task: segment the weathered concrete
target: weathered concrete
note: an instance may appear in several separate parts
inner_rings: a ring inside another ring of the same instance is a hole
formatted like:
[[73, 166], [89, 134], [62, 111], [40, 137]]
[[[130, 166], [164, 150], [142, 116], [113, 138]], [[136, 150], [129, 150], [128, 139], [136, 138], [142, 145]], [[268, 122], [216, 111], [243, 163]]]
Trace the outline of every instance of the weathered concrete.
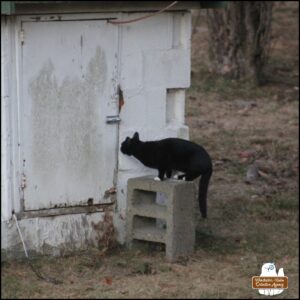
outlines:
[[[27, 250], [31, 258], [41, 255], [63, 256], [77, 251], [84, 250], [90, 247], [95, 247], [100, 248], [104, 245], [103, 238], [115, 239], [115, 236], [108, 236], [107, 228], [113, 224], [112, 215], [112, 210], [107, 210], [102, 212], [84, 213], [44, 217], [38, 217], [22, 219], [18, 220], [19, 226], [22, 233]], [[25, 258], [25, 254], [17, 228], [15, 219], [4, 221], [1, 222], [1, 248], [2, 252], [1, 259], [4, 260], [11, 258]]]
[[[143, 240], [164, 243], [166, 246], [166, 255], [169, 260], [174, 260], [180, 256], [186, 256], [193, 252], [195, 241], [195, 220], [194, 215], [196, 190], [194, 182], [189, 182], [174, 180], [155, 181], [151, 175], [142, 177], [132, 178], [128, 180], [127, 202], [127, 246], [132, 247], [133, 240]], [[163, 193], [166, 197], [166, 206], [157, 204], [156, 199], [157, 193]], [[156, 219], [162, 219], [166, 221], [166, 228], [157, 226]]]

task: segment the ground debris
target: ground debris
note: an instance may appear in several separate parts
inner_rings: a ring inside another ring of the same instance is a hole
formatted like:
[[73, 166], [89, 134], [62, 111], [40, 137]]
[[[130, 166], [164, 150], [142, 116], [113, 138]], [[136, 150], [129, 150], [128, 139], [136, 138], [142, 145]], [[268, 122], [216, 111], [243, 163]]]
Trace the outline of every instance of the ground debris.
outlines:
[[141, 274], [146, 275], [155, 274], [156, 272], [153, 267], [151, 263], [147, 262], [143, 262], [136, 265], [133, 272], [131, 273], [137, 274]]
[[258, 177], [258, 175], [259, 175], [257, 166], [254, 164], [252, 164], [248, 166], [246, 174], [245, 182], [249, 184], [253, 183]]

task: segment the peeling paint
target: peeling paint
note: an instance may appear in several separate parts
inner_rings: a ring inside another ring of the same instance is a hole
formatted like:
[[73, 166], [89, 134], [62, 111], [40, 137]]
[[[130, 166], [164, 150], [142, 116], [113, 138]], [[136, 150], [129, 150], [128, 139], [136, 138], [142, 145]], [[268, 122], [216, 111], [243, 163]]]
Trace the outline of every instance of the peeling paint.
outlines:
[[91, 223], [93, 231], [94, 239], [96, 243], [94, 245], [100, 249], [104, 249], [105, 251], [108, 249], [115, 243], [116, 239], [115, 231], [113, 223], [113, 216], [112, 212], [107, 210], [108, 211], [105, 211], [103, 220], [96, 223], [92, 222]]
[[122, 91], [120, 86], [118, 86], [118, 90], [119, 106], [119, 113], [121, 112], [122, 108], [125, 104], [123, 93], [123, 91]]
[[[110, 248], [116, 241], [116, 236], [113, 221], [113, 211], [108, 208], [105, 212], [89, 214], [69, 215], [52, 217], [28, 219], [19, 220], [19, 225], [21, 229], [27, 249], [33, 256], [40, 255], [58, 255], [63, 256], [78, 250], [83, 250], [89, 247], [96, 247], [104, 251]], [[2, 237], [2, 249], [9, 252], [9, 256], [25, 257], [24, 250], [17, 231], [16, 226], [14, 221], [6, 222], [1, 221], [2, 234], [5, 238]]]

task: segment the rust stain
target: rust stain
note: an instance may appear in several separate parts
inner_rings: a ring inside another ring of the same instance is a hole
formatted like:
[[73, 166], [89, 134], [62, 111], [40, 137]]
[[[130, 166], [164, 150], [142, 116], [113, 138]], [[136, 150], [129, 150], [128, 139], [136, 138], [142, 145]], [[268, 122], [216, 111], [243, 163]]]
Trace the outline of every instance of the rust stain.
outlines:
[[109, 188], [109, 189], [105, 191], [104, 196], [105, 199], [109, 198], [109, 196], [116, 194], [116, 187], [113, 187]]
[[119, 102], [119, 112], [120, 114], [121, 110], [125, 103], [122, 90], [121, 90], [120, 86], [118, 86]]
[[100, 255], [103, 255], [116, 244], [116, 235], [115, 230], [113, 224], [113, 218], [112, 211], [106, 210], [104, 214], [104, 216], [103, 220], [96, 223], [95, 224], [92, 220], [91, 224], [95, 235], [96, 245], [101, 251]]

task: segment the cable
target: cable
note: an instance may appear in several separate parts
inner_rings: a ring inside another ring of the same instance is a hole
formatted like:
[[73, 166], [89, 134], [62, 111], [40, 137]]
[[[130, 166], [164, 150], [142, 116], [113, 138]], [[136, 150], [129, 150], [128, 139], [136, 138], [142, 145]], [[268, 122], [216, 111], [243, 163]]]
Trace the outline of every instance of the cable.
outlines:
[[151, 17], [159, 14], [170, 8], [179, 2], [177, 1], [175, 1], [171, 3], [171, 4], [164, 8], [154, 13], [141, 17], [134, 19], [122, 21], [114, 20], [108, 20], [108, 23], [115, 24], [126, 24], [135, 22]]
[[51, 283], [56, 284], [62, 284], [63, 282], [54, 278], [48, 277], [43, 276], [33, 265], [29, 258], [25, 243], [23, 238], [22, 233], [19, 226], [18, 221], [14, 212], [13, 211], [13, 216], [15, 220], [17, 228], [20, 238], [22, 242], [24, 251], [27, 258], [27, 261], [32, 270], [36, 275], [39, 278]]

